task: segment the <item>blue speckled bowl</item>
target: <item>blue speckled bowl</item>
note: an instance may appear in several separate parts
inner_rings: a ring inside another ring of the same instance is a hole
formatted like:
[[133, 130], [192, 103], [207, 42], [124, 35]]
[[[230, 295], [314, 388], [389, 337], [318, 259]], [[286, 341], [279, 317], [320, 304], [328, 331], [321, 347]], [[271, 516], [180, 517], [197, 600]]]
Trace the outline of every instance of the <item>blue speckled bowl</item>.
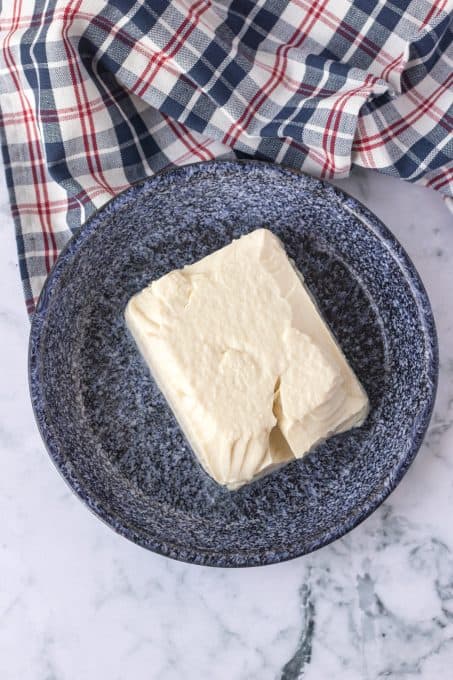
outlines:
[[[30, 388], [36, 417], [51, 458], [71, 487], [99, 517], [122, 535], [151, 550], [178, 559], [205, 565], [238, 566], [270, 564], [305, 554], [341, 536], [370, 514], [398, 484], [417, 452], [432, 412], [438, 369], [436, 335], [429, 301], [416, 271], [399, 244], [377, 218], [355, 200], [327, 184], [273, 165], [253, 162], [218, 162], [185, 167], [153, 177], [123, 192], [89, 220], [64, 250], [46, 283], [32, 325], [30, 345]], [[305, 458], [232, 494], [217, 485], [199, 467], [167, 404], [153, 382], [125, 326], [123, 312], [129, 297], [155, 278], [202, 257], [247, 232], [265, 225], [277, 234], [304, 275], [325, 316], [371, 399], [371, 413], [363, 428], [332, 438]]]

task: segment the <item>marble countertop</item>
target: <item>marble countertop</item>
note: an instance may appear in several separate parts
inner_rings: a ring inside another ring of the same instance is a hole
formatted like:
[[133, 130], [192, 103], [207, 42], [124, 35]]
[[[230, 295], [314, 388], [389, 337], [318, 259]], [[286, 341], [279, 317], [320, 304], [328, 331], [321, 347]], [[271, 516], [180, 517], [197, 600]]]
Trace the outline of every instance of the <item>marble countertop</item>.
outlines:
[[45, 452], [32, 416], [27, 383], [27, 342], [29, 326], [24, 307], [15, 250], [14, 230], [0, 167], [1, 252], [0, 257], [0, 489], [0, 674], [2, 680], [213, 680], [371, 680], [389, 677], [401, 680], [447, 678], [453, 660], [453, 218], [437, 194], [369, 172], [359, 172], [340, 184], [374, 210], [398, 237], [414, 261], [424, 281], [434, 309], [440, 344], [440, 380], [436, 408], [424, 445], [402, 483], [378, 511], [346, 537], [312, 555], [276, 566], [241, 570], [204, 568], [177, 563], [150, 553], [117, 536], [90, 513], [66, 487]]

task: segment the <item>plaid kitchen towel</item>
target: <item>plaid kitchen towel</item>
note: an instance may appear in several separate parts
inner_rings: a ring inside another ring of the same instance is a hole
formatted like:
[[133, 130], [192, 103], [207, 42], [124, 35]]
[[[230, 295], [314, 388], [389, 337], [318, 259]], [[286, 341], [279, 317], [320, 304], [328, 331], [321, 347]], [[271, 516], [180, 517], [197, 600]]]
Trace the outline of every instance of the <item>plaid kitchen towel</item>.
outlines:
[[0, 15], [0, 75], [2, 147], [13, 213], [16, 222], [19, 257], [28, 310], [31, 314], [45, 278], [65, 242], [95, 209], [135, 181], [170, 166], [223, 157], [250, 157], [275, 161], [328, 179], [347, 176], [353, 163], [411, 181], [419, 181], [450, 196], [453, 190], [453, 68], [451, 6], [444, 0], [5, 0]]

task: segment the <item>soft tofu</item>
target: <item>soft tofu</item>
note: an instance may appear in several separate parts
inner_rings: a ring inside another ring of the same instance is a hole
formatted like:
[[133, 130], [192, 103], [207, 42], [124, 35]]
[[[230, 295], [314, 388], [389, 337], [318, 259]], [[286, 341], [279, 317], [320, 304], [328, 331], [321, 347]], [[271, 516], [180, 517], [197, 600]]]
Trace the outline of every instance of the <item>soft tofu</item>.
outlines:
[[220, 484], [235, 489], [285, 463], [301, 457], [329, 436], [362, 424], [368, 412], [367, 396], [322, 317], [300, 274], [289, 260], [279, 239], [266, 229], [258, 229], [195, 263], [170, 273], [153, 282], [129, 301], [125, 313], [127, 324], [155, 379], [164, 394], [202, 466]]

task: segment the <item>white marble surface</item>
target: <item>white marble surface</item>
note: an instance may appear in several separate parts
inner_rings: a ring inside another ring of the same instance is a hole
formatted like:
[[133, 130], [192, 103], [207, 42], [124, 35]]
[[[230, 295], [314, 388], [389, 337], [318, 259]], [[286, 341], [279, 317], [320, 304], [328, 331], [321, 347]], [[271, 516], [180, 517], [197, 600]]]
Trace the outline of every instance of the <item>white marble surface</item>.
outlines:
[[370, 173], [360, 173], [342, 184], [369, 206], [387, 223], [408, 250], [424, 280], [434, 308], [439, 333], [441, 364], [437, 406], [424, 446], [401, 485], [375, 514], [345, 538], [305, 558], [271, 567], [235, 571], [195, 567], [177, 563], [144, 551], [115, 534], [94, 517], [67, 489], [48, 458], [34, 423], [28, 396], [26, 361], [28, 328], [16, 260], [13, 226], [1, 177], [0, 329], [0, 680], [296, 680], [371, 680], [382, 677], [435, 679], [452, 677], [453, 656], [453, 218], [436, 194]]

